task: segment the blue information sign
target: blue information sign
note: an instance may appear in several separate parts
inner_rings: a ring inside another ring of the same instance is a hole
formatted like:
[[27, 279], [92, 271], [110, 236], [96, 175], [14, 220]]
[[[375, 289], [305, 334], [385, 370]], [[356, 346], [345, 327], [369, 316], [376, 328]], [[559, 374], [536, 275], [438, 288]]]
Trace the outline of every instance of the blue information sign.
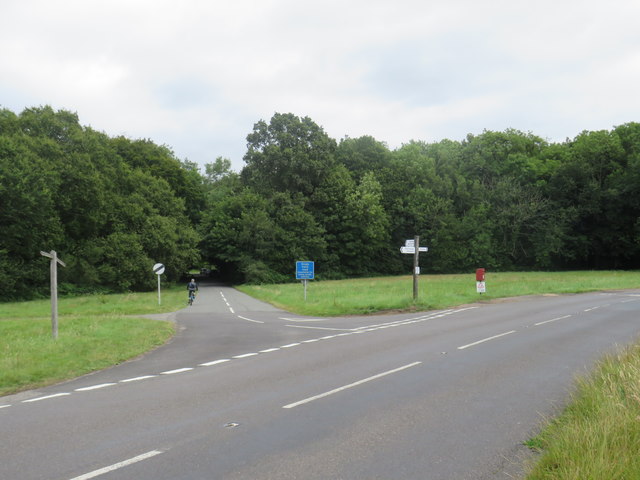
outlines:
[[307, 280], [314, 279], [314, 261], [296, 261], [296, 279], [301, 280]]

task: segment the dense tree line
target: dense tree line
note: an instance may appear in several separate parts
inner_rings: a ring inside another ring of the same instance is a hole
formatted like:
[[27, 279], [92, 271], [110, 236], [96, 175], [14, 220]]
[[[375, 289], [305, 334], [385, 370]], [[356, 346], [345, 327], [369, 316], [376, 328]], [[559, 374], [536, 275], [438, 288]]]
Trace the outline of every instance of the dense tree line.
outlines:
[[640, 123], [629, 123], [608, 131], [586, 132], [562, 143], [550, 143], [535, 135], [514, 130], [469, 135], [462, 141], [445, 140], [435, 143], [412, 141], [393, 151], [372, 137], [332, 139], [310, 119], [288, 114], [275, 114], [268, 123], [260, 120], [248, 136], [245, 166], [239, 175], [224, 169], [220, 158], [215, 164], [218, 175], [210, 180], [207, 204], [199, 228], [203, 241], [203, 256], [226, 275], [241, 281], [276, 281], [292, 279], [295, 260], [316, 260], [321, 277], [409, 273], [412, 259], [398, 253], [405, 240], [420, 234], [422, 245], [429, 245], [429, 253], [421, 257], [423, 271], [439, 273], [473, 271], [477, 266], [497, 270], [532, 269], [634, 269], [640, 266]]
[[421, 257], [423, 272], [469, 272], [479, 266], [494, 270], [533, 269], [634, 269], [640, 267], [640, 123], [628, 123], [608, 131], [586, 132], [562, 143], [550, 143], [530, 133], [511, 130], [468, 135], [463, 141], [444, 140], [436, 143], [412, 141], [393, 151], [372, 137], [332, 139], [312, 119], [277, 113], [268, 121], [259, 121], [248, 135], [244, 169], [239, 173], [232, 171], [230, 161], [220, 157], [200, 171], [196, 163], [178, 160], [170, 149], [150, 141], [114, 138], [80, 125], [76, 114], [44, 107], [14, 113], [0, 109], [0, 298], [20, 298], [45, 289], [48, 281], [47, 261], [38, 252], [55, 249], [68, 265], [59, 272], [66, 290], [99, 289], [122, 290], [152, 288], [155, 280], [149, 269], [156, 262], [165, 263], [169, 280], [177, 280], [189, 267], [210, 265], [219, 276], [235, 281], [268, 282], [292, 280], [295, 260], [315, 260], [318, 278], [408, 273], [412, 259], [398, 251], [404, 240], [418, 235], [430, 251]]
[[[49, 279], [48, 262], [39, 251], [57, 250], [67, 266], [59, 270], [62, 291], [87, 291], [102, 289], [119, 291], [152, 288], [156, 280], [150, 269], [155, 262], [165, 262], [169, 278], [176, 278], [198, 260], [198, 236], [194, 224], [204, 203], [201, 176], [178, 161], [170, 150], [147, 141], [132, 141], [121, 137], [112, 138], [88, 128], [81, 127], [75, 114], [46, 107], [25, 110], [18, 116], [5, 109], [0, 111], [0, 299], [27, 298], [46, 289]], [[192, 211], [185, 209], [186, 204], [198, 206]]]

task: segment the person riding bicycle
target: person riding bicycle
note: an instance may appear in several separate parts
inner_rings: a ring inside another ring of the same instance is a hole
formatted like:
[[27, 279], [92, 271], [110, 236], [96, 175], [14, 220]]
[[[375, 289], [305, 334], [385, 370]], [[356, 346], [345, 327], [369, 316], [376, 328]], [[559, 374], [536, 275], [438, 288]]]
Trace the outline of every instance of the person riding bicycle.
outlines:
[[196, 280], [192, 278], [190, 282], [188, 283], [187, 288], [189, 295], [190, 302], [191, 304], [193, 298], [195, 298], [196, 293], [198, 290], [198, 284], [194, 281]]

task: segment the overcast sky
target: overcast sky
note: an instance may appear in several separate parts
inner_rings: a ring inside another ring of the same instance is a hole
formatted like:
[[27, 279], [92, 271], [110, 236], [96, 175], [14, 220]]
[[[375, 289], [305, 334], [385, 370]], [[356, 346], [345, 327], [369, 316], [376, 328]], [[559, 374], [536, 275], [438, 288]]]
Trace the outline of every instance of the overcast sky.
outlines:
[[469, 133], [513, 128], [557, 142], [574, 137], [582, 131], [606, 129], [640, 119], [640, 1], [636, 0], [387, 0], [83, 0], [0, 0], [0, 106], [19, 113], [25, 108], [44, 105], [77, 112], [81, 123], [112, 136], [124, 135], [133, 139], [147, 138], [170, 147], [178, 157], [205, 165], [219, 156], [230, 158], [236, 171], [242, 167], [247, 135], [258, 120], [269, 120], [275, 112], [309, 116], [334, 139], [371, 135], [394, 149], [411, 140], [462, 140]]

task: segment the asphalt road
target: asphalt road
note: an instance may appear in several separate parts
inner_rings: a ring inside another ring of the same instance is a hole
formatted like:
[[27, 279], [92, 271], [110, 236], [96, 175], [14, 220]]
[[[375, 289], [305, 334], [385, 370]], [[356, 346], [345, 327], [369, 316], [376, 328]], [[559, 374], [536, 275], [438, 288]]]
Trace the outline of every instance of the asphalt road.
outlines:
[[521, 444], [566, 403], [575, 375], [585, 373], [602, 354], [635, 340], [639, 332], [640, 291], [633, 291], [527, 298], [423, 313], [325, 319], [300, 317], [273, 308], [226, 287], [202, 287], [195, 305], [175, 315], [180, 332], [170, 343], [134, 361], [54, 386], [0, 398], [0, 479], [155, 479], [517, 479], [528, 452]]

